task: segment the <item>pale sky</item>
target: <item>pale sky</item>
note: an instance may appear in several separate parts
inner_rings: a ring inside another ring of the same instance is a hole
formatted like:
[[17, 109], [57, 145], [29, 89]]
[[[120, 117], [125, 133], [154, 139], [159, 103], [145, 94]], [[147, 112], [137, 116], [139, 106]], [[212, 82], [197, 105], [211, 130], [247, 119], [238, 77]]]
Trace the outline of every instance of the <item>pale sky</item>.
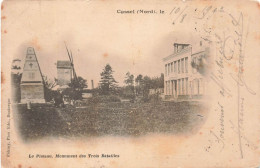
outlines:
[[[128, 70], [135, 75], [141, 74], [151, 76], [158, 76], [164, 71], [163, 58], [173, 53], [173, 42], [185, 43], [189, 43], [194, 39], [191, 39], [191, 32], [188, 27], [179, 27], [182, 32], [178, 31], [178, 27], [173, 27], [171, 23], [172, 19], [167, 15], [145, 15], [117, 14], [117, 10], [122, 8], [120, 3], [109, 8], [104, 7], [112, 4], [106, 2], [98, 1], [64, 1], [60, 2], [46, 1], [29, 1], [25, 3], [19, 2], [7, 2], [3, 4], [4, 6], [2, 14], [7, 17], [2, 22], [2, 30], [7, 30], [3, 37], [3, 51], [11, 55], [15, 58], [25, 59], [26, 53], [26, 47], [34, 47], [43, 74], [51, 78], [57, 77], [57, 73], [55, 63], [59, 60], [67, 60], [68, 58], [64, 43], [65, 40], [73, 55], [77, 75], [87, 79], [90, 87], [90, 82], [93, 78], [96, 87], [100, 79], [100, 74], [105, 65], [109, 63], [115, 72], [113, 77], [122, 85], [126, 74]], [[129, 3], [129, 9], [137, 9], [133, 4]], [[145, 9], [149, 10], [155, 8], [146, 4]], [[171, 7], [165, 6], [165, 10], [170, 11]]]

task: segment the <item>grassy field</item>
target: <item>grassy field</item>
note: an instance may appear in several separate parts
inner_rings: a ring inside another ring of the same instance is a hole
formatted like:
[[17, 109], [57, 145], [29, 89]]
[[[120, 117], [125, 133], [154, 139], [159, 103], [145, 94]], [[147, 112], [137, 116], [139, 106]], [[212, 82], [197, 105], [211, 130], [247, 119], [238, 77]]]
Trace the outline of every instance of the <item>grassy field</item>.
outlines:
[[76, 108], [71, 106], [64, 108], [57, 108], [52, 105], [32, 104], [32, 110], [27, 110], [26, 105], [18, 104], [15, 108], [17, 109], [15, 113], [16, 123], [20, 133], [24, 140], [33, 140], [48, 136], [60, 137], [83, 136], [101, 136], [106, 135], [129, 136], [138, 136], [150, 133], [170, 133], [174, 134], [183, 133], [187, 133], [198, 129], [206, 118], [205, 114], [207, 109], [204, 106], [197, 102], [168, 102], [146, 103], [141, 103], [118, 102], [114, 103], [93, 103], [88, 106]]

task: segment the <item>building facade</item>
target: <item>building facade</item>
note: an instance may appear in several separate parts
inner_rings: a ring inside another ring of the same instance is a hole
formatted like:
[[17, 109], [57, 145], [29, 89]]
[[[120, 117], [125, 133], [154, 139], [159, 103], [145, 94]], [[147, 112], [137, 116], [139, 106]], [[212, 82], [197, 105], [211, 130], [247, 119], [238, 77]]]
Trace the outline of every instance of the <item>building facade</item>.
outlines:
[[25, 103], [29, 102], [34, 103], [45, 103], [44, 92], [44, 87], [42, 75], [38, 61], [33, 47], [28, 47], [23, 70], [20, 87], [21, 91], [21, 103]]
[[61, 60], [57, 61], [57, 83], [59, 86], [68, 85], [70, 82], [71, 84], [72, 76], [72, 69], [71, 62], [69, 61], [59, 61]]
[[194, 50], [190, 44], [182, 44], [174, 43], [174, 53], [168, 56], [163, 59], [165, 71], [164, 74], [164, 94], [166, 99], [172, 99], [183, 98], [185, 99], [202, 97], [205, 91], [205, 80], [203, 75], [200, 71], [198, 66], [201, 62], [209, 53], [208, 48], [203, 47], [201, 43], [198, 50]]

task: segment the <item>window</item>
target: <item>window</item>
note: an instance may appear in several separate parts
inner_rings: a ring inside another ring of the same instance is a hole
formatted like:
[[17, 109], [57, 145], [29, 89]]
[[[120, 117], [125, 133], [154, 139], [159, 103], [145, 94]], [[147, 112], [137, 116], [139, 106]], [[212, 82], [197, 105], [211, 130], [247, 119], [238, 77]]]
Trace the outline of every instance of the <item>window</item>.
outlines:
[[204, 82], [202, 78], [200, 78], [200, 94], [203, 94], [204, 93], [204, 89], [205, 85], [204, 87]]
[[173, 61], [171, 64], [171, 72], [173, 72]]
[[178, 75], [180, 72], [180, 60], [178, 60]]
[[177, 64], [175, 60], [174, 62], [174, 73], [178, 72], [177, 71]]
[[193, 64], [194, 66], [192, 68], [193, 73], [196, 73], [197, 72], [196, 68], [197, 62], [197, 58], [195, 57], [193, 57]]
[[200, 81], [201, 80], [197, 79], [197, 84], [198, 90], [198, 94], [200, 94]]
[[188, 57], [186, 57], [185, 60], [185, 72], [188, 73]]
[[172, 64], [168, 64], [168, 75], [169, 75], [171, 71], [170, 70], [170, 65]]
[[167, 76], [167, 63], [165, 66], [165, 76]]

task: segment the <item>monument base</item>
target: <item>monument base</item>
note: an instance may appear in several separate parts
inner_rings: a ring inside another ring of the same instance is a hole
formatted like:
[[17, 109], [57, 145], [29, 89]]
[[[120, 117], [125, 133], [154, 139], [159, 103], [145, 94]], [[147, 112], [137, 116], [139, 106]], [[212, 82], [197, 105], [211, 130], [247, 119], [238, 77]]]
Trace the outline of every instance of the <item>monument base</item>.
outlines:
[[21, 103], [25, 103], [29, 102], [34, 103], [44, 103], [46, 102], [44, 98], [44, 87], [42, 83], [24, 83], [22, 84], [21, 85]]
[[29, 103], [27, 102], [34, 103], [46, 103], [45, 99], [21, 99], [21, 103], [23, 104], [24, 103]]

